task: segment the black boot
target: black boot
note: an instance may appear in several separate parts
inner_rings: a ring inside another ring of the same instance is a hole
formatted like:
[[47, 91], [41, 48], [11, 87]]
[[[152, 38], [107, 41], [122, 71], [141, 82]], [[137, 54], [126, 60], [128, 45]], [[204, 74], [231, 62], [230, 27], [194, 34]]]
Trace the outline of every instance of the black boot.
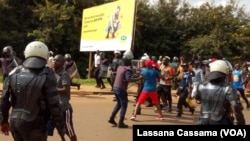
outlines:
[[114, 125], [115, 126], [117, 126], [117, 124], [115, 120], [114, 121], [115, 116], [116, 115], [112, 114], [109, 119], [108, 122]]
[[176, 117], [181, 117], [183, 112], [183, 110], [182, 109], [178, 109], [178, 112]]
[[124, 117], [121, 117], [118, 124], [118, 128], [128, 128], [128, 124], [127, 126], [124, 122]]

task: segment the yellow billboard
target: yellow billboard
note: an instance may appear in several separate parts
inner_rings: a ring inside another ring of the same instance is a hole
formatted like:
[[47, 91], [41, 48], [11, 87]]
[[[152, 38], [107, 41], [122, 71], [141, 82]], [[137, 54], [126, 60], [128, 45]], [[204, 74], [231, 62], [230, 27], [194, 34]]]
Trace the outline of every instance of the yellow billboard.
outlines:
[[110, 51], [119, 50], [124, 51], [131, 48], [132, 41], [133, 35], [134, 17], [135, 13], [135, 0], [119, 0], [117, 1], [89, 8], [83, 10], [82, 25], [81, 34], [80, 51], [94, 51], [98, 50], [103, 51]]

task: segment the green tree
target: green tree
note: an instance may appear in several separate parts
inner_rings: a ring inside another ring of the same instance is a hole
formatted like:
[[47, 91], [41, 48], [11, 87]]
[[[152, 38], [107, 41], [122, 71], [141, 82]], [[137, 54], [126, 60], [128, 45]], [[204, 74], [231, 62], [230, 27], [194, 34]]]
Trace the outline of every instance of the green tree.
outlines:
[[[250, 18], [242, 7], [238, 7], [236, 0], [228, 0], [227, 6], [217, 6], [212, 3], [206, 3], [198, 7], [191, 7], [188, 1], [174, 0], [159, 0], [153, 4], [149, 4], [147, 0], [138, 0], [137, 11], [135, 19], [135, 34], [133, 40], [133, 47], [136, 58], [140, 58], [142, 54], [146, 52], [150, 55], [167, 55], [171, 57], [183, 54], [190, 60], [193, 54], [198, 54], [202, 56], [206, 59], [213, 56], [220, 58], [225, 57], [232, 60], [243, 59], [247, 59], [250, 52], [249, 48], [250, 38]], [[43, 41], [48, 45], [49, 49], [61, 54], [70, 53], [76, 61], [80, 71], [81, 76], [85, 76], [84, 72], [88, 65], [89, 53], [79, 51], [80, 43], [82, 15], [83, 9], [111, 2], [116, 0], [24, 0], [0, 0], [0, 28], [1, 32], [0, 37], [0, 42], [1, 46], [12, 45], [18, 56], [22, 58], [25, 46], [32, 40], [39, 40]]]
[[32, 12], [30, 8], [31, 7], [32, 7], [34, 3], [28, 0], [2, 0], [0, 4], [0, 19], [1, 17], [0, 28], [1, 33], [0, 36], [0, 43], [2, 47], [3, 47], [7, 45], [11, 45], [17, 53], [18, 57], [23, 58], [23, 51], [25, 47], [25, 46], [30, 39], [28, 38], [27, 37], [27, 32], [31, 31], [34, 27], [32, 22], [30, 22], [30, 21], [32, 17]]
[[141, 56], [144, 52], [148, 52], [150, 56], [151, 55], [157, 55], [155, 56], [163, 55], [174, 56], [175, 54], [179, 54], [179, 51], [178, 46], [180, 46], [179, 38], [180, 38], [181, 33], [178, 26], [179, 26], [178, 21], [179, 23], [177, 16], [178, 13], [176, 12], [178, 7], [179, 2], [177, 1], [172, 0], [169, 2], [162, 0], [160, 0], [156, 5], [150, 6], [149, 6], [147, 2], [143, 1], [140, 1], [138, 5], [136, 21], [135, 47], [136, 52], [140, 53]]
[[231, 58], [234, 56], [245, 56], [244, 50], [247, 50], [248, 36], [244, 36], [242, 33], [242, 28], [248, 26], [249, 21], [249, 17], [245, 13], [241, 7], [237, 7], [236, 3], [233, 0], [224, 7], [222, 6], [215, 6], [212, 4], [206, 3], [202, 5], [198, 8], [191, 8], [188, 13], [185, 19], [183, 19], [186, 24], [185, 31], [185, 35], [187, 36], [185, 52], [190, 52], [194, 53], [199, 54], [207, 58], [214, 56], [214, 57], [223, 58], [221, 57]]

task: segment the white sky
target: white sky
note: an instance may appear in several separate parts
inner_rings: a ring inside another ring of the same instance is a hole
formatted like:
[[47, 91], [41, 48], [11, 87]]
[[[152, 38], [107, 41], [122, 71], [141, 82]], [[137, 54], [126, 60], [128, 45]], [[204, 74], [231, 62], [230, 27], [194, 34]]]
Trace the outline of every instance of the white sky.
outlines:
[[[211, 3], [215, 3], [215, 5], [227, 5], [225, 4], [231, 0], [184, 0], [187, 2], [193, 6], [195, 6], [193, 7], [199, 6], [204, 3], [208, 2]], [[250, 0], [237, 0], [239, 3], [239, 7], [244, 6], [246, 11], [246, 12], [250, 12]], [[150, 0], [151, 2], [155, 2], [159, 0]]]
[[[206, 2], [210, 2], [210, 3], [214, 2], [216, 6], [217, 5], [225, 5], [229, 2], [231, 1], [229, 0], [186, 0], [187, 2], [194, 6], [199, 6], [204, 3]], [[246, 11], [249, 12], [250, 12], [250, 0], [240, 0], [236, 1], [240, 3], [239, 4], [240, 8], [242, 6], [244, 6]]]

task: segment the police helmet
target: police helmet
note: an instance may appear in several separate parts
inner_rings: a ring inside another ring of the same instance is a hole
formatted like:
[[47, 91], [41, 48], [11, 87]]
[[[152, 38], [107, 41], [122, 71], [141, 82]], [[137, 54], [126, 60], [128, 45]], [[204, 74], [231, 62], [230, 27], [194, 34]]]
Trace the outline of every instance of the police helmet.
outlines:
[[100, 52], [100, 56], [104, 57], [106, 55], [105, 52]]
[[37, 41], [32, 41], [34, 42], [30, 42], [26, 47], [24, 53], [25, 58], [32, 57], [38, 57], [42, 58], [46, 60], [48, 59], [48, 52], [49, 52], [48, 48], [43, 42]]
[[11, 53], [12, 49], [12, 47], [11, 46], [7, 46], [3, 48], [2, 52], [5, 53]]
[[122, 53], [118, 50], [116, 50], [115, 49], [114, 54], [120, 54]]
[[143, 61], [150, 60], [149, 56], [142, 56], [140, 59], [141, 63]]
[[123, 59], [125, 59], [130, 60], [134, 58], [134, 56], [131, 50], [126, 50], [128, 51], [125, 51], [123, 55]]
[[211, 80], [216, 79], [222, 77], [224, 77], [229, 74], [229, 70], [230, 68], [227, 63], [228, 62], [226, 62], [223, 60], [217, 60], [209, 64], [210, 68], [210, 74], [208, 76], [208, 80]]
[[71, 59], [71, 55], [68, 53], [67, 52], [64, 56], [65, 59]]
[[36, 69], [44, 67], [46, 65], [49, 54], [49, 51], [47, 45], [42, 42], [38, 41], [31, 41], [26, 47], [24, 51], [25, 61], [23, 63], [24, 67], [30, 68], [34, 68]]
[[173, 59], [173, 61], [177, 62], [179, 60], [178, 57], [174, 56]]

